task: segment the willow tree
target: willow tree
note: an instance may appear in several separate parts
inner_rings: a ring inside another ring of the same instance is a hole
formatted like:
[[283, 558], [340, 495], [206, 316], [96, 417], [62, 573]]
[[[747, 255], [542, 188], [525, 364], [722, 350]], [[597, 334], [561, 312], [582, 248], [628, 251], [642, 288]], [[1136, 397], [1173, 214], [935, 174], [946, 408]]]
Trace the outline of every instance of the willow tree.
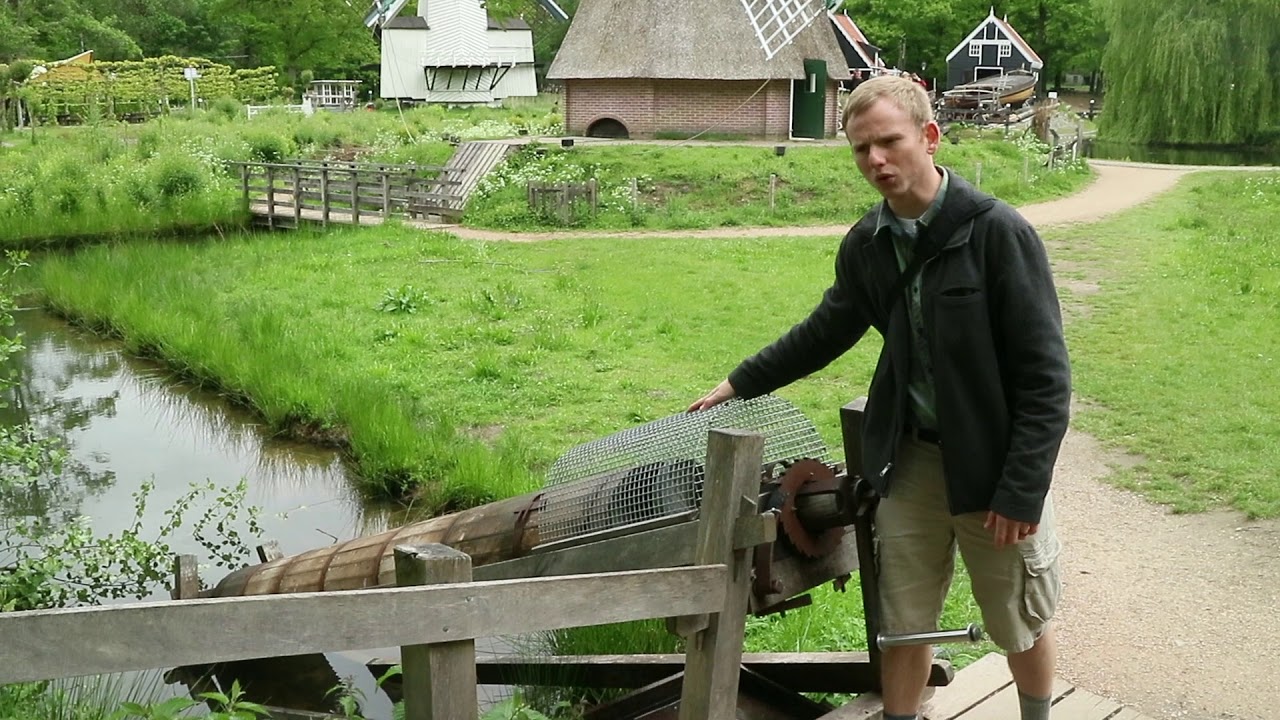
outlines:
[[1106, 110], [1102, 119], [1102, 134], [1112, 139], [1154, 143], [1244, 145], [1280, 140], [1280, 3], [1275, 0], [1109, 0], [1108, 23], [1111, 37], [1102, 62], [1108, 84]]

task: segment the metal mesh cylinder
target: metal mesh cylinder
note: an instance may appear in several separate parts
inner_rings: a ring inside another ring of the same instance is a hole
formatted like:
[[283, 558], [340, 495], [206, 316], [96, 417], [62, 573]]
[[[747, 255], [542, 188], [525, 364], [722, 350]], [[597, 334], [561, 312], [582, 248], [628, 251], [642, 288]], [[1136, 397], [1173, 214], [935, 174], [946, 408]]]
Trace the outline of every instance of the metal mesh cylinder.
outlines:
[[806, 416], [785, 399], [769, 395], [745, 401], [735, 399], [705, 411], [673, 415], [575, 447], [560, 457], [548, 471], [537, 520], [541, 544], [554, 543], [636, 524], [659, 524], [693, 515], [700, 508], [708, 434], [711, 429], [740, 429], [764, 435], [764, 463], [805, 458], [827, 460], [827, 450], [818, 432]]

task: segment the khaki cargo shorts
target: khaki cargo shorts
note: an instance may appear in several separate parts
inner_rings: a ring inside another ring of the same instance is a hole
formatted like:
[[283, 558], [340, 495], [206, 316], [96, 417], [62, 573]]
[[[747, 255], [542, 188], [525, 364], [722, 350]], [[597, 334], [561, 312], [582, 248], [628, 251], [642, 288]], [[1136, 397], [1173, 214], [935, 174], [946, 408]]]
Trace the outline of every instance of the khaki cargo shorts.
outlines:
[[984, 629], [995, 644], [1010, 654], [1030, 650], [1052, 618], [1062, 589], [1058, 558], [1061, 546], [1056, 535], [1051, 497], [1047, 499], [1038, 531], [1016, 545], [995, 549], [991, 532], [983, 527], [986, 512], [951, 516], [948, 509], [939, 447], [907, 436], [900, 446], [889, 497], [881, 499], [874, 522], [883, 632], [893, 634], [936, 630], [953, 574], [955, 552], [958, 547], [970, 577], [974, 598], [981, 611]]

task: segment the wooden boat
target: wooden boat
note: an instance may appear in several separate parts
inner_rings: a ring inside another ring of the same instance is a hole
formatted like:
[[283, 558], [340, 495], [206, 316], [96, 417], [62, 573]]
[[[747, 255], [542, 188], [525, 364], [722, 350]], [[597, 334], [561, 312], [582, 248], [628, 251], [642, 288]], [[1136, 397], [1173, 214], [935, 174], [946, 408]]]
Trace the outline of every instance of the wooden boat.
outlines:
[[1031, 98], [1034, 93], [1037, 75], [1019, 69], [1005, 74], [991, 76], [969, 83], [963, 84], [943, 93], [942, 103], [944, 107], [961, 109], [980, 108], [992, 109], [1004, 106], [1019, 107]]

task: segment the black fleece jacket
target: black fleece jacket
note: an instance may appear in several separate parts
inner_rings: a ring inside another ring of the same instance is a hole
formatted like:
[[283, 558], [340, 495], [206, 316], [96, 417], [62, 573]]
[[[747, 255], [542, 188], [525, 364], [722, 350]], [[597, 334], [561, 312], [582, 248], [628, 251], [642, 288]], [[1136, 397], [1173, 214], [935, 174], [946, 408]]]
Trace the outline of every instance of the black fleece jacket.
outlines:
[[[925, 231], [932, 240], [944, 243], [939, 254], [923, 266], [921, 295], [924, 323], [934, 365], [937, 413], [949, 507], [952, 514], [992, 510], [1017, 521], [1038, 523], [1069, 417], [1070, 369], [1057, 297], [1044, 247], [1034, 229], [1012, 207], [983, 193], [952, 172], [943, 206]], [[746, 398], [765, 394], [821, 369], [848, 350], [873, 326], [885, 340], [870, 386], [863, 429], [862, 473], [883, 497], [892, 493], [894, 459], [906, 416], [911, 342], [905, 292], [888, 297], [900, 273], [889, 230], [874, 233], [883, 203], [875, 207], [845, 235], [835, 261], [835, 280], [811, 314], [772, 344], [741, 363], [728, 377], [738, 396]]]

